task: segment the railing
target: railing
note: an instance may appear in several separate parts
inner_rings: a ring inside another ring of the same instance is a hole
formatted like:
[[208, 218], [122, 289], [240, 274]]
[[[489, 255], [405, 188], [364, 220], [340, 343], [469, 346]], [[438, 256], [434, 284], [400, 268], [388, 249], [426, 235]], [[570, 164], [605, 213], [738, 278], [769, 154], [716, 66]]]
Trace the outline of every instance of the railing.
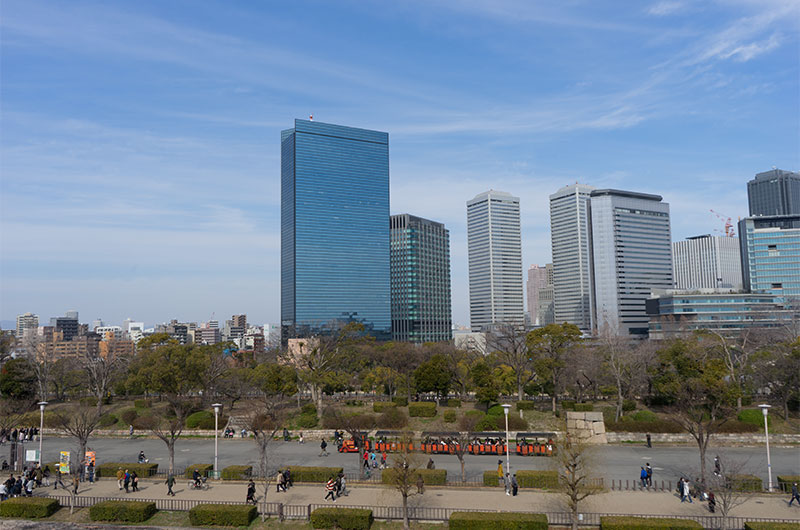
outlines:
[[[799, 523], [799, 519], [775, 518], [725, 517], [714, 515], [705, 516], [691, 515], [668, 515], [650, 514], [646, 515], [602, 513], [581, 513], [578, 522], [578, 526], [599, 526], [601, 517], [617, 516], [624, 517], [647, 517], [673, 519], [688, 519], [696, 521], [706, 529], [741, 530], [746, 521], [769, 523]], [[256, 505], [262, 515], [281, 519], [307, 520], [315, 509], [325, 507], [361, 508], [371, 510], [375, 518], [381, 520], [403, 520], [403, 508], [399, 506], [333, 506], [329, 504], [318, 504], [296, 505], [277, 503], [262, 503]], [[416, 521], [448, 521], [453, 512], [479, 512], [487, 510], [468, 508], [456, 508], [409, 506], [408, 511], [408, 519]], [[136, 499], [137, 501], [154, 502], [158, 510], [173, 511], [188, 511], [195, 506], [202, 504], [217, 504], [242, 505], [246, 503], [235, 502], [196, 500], [169, 498], [171, 499]], [[83, 508], [111, 499], [104, 497], [77, 496], [50, 496], [60, 501], [61, 506]], [[564, 526], [572, 524], [572, 514], [568, 512], [534, 512], [528, 511], [523, 513], [545, 513], [551, 526]]]

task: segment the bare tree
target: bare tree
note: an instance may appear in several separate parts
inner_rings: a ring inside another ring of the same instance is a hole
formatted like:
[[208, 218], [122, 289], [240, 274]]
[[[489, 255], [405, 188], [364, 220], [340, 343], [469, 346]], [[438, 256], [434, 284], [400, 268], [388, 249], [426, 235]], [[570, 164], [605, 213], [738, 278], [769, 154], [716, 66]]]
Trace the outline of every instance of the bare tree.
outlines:
[[622, 414], [624, 399], [624, 391], [626, 384], [630, 380], [634, 370], [633, 353], [630, 340], [616, 333], [609, 327], [604, 327], [599, 334], [598, 346], [605, 366], [613, 380], [616, 391], [615, 421], [619, 421]]
[[408, 449], [412, 441], [412, 437], [411, 433], [407, 432], [403, 435], [401, 442], [402, 451], [392, 456], [391, 466], [387, 470], [391, 478], [390, 485], [399, 492], [402, 498], [403, 526], [404, 530], [409, 530], [408, 503], [409, 498], [423, 494], [424, 490], [419, 487], [420, 476], [419, 471], [421, 468], [422, 460], [418, 454], [410, 452]]
[[762, 488], [752, 488], [741, 479], [748, 471], [747, 460], [737, 460], [723, 453], [719, 458], [720, 469], [708, 477], [705, 489], [709, 496], [713, 493], [716, 505], [723, 518], [727, 518], [733, 508], [744, 503], [760, 492]]
[[456, 456], [459, 461], [461, 469], [461, 478], [462, 482], [466, 482], [465, 462], [464, 457], [467, 451], [471, 438], [471, 432], [464, 431], [457, 433], [457, 436], [450, 438], [447, 442], [450, 452]]
[[370, 414], [358, 414], [348, 413], [339, 408], [334, 407], [330, 407], [325, 411], [330, 419], [340, 428], [347, 432], [353, 439], [358, 446], [359, 462], [359, 476], [363, 479], [365, 475], [363, 466], [365, 447], [362, 438], [367, 432], [375, 427], [376, 417]]
[[518, 324], [497, 324], [487, 336], [487, 350], [494, 353], [501, 362], [511, 368], [515, 374], [517, 398], [521, 402], [524, 398], [524, 386], [536, 378], [536, 372], [534, 368], [534, 360], [528, 350], [527, 335], [523, 326]]
[[[269, 456], [269, 447], [279, 429], [282, 427], [285, 416], [280, 399], [269, 399], [262, 402], [245, 417], [245, 426], [252, 435], [258, 449], [258, 472], [263, 490], [263, 503], [266, 504], [268, 492], [270, 487], [272, 478], [278, 470], [277, 466], [272, 465]], [[265, 507], [262, 511], [262, 521], [267, 516]]]
[[36, 377], [37, 385], [37, 393], [40, 401], [48, 401], [51, 376], [51, 369], [55, 361], [54, 351], [51, 344], [43, 343], [38, 335], [30, 333], [25, 335], [22, 341], [24, 354], [29, 361]]
[[742, 396], [744, 392], [745, 371], [750, 367], [750, 356], [757, 351], [763, 343], [761, 330], [746, 328], [735, 338], [730, 338], [718, 331], [713, 329], [697, 331], [698, 335], [711, 339], [718, 347], [718, 354], [725, 364], [731, 382], [736, 386], [738, 393], [735, 410], [740, 411], [742, 407]]
[[111, 387], [115, 378], [121, 374], [128, 360], [118, 355], [112, 351], [108, 352], [108, 356], [102, 356], [98, 351], [91, 351], [87, 348], [81, 361], [81, 365], [87, 376], [88, 386], [91, 392], [97, 399], [97, 410], [99, 415], [103, 401], [109, 394]]
[[577, 438], [568, 435], [558, 444], [555, 462], [558, 467], [558, 475], [561, 488], [572, 516], [572, 530], [578, 530], [578, 514], [580, 502], [590, 496], [600, 492], [600, 489], [592, 484], [590, 474], [591, 451], [590, 447]]
[[60, 408], [55, 412], [55, 416], [61, 429], [72, 438], [74, 438], [78, 446], [78, 463], [79, 469], [78, 473], [82, 481], [84, 477], [86, 448], [90, 437], [98, 425], [101, 411], [100, 407], [88, 407], [77, 404], [73, 404]]

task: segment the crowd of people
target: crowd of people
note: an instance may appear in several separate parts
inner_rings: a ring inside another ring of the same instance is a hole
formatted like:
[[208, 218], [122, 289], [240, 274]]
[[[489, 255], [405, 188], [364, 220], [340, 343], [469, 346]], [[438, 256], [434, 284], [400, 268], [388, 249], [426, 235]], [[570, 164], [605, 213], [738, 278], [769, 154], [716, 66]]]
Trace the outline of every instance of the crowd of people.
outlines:
[[6, 428], [0, 429], [0, 446], [8, 442], [24, 442], [38, 440], [39, 430], [37, 427], [22, 427], [12, 429]]
[[346, 488], [346, 479], [343, 473], [340, 472], [336, 477], [330, 476], [325, 485], [326, 494], [324, 498], [326, 501], [330, 498], [332, 502], [336, 502], [337, 498], [348, 495], [348, 492]]

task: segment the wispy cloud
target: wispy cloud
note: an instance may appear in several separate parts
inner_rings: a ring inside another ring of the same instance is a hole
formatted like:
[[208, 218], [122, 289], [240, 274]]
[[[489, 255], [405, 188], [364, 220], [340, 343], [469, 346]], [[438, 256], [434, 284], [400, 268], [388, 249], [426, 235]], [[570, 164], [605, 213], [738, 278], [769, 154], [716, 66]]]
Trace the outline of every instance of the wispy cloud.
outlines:
[[650, 6], [647, 10], [648, 15], [661, 16], [665, 16], [674, 14], [681, 11], [685, 8], [685, 3], [676, 1], [662, 1]]

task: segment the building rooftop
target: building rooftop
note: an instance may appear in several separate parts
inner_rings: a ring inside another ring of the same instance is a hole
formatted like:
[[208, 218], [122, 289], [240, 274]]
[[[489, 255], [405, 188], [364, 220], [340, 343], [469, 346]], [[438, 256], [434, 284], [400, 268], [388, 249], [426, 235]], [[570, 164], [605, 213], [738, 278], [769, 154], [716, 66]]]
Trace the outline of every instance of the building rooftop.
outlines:
[[608, 195], [613, 195], [630, 198], [648, 200], [661, 202], [663, 198], [659, 195], [613, 189], [597, 189], [592, 191], [590, 195], [592, 197]]

